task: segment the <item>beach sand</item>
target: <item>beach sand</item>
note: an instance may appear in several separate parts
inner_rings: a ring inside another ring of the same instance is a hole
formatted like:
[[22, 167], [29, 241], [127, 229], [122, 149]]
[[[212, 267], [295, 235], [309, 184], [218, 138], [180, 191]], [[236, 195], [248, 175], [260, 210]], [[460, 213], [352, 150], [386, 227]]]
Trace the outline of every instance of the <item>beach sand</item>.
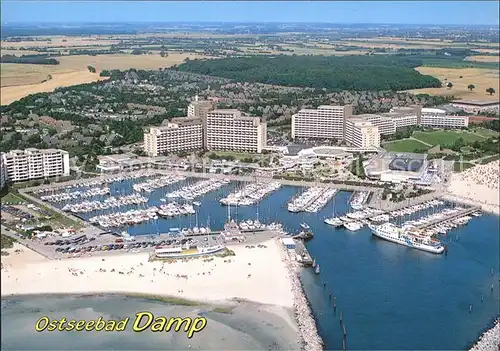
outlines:
[[456, 200], [467, 203], [477, 205], [482, 207], [484, 211], [500, 215], [500, 201], [499, 192], [500, 174], [499, 170], [500, 164], [498, 160], [484, 165], [477, 165], [460, 173], [452, 175], [450, 184], [448, 188], [448, 194], [447, 198], [450, 200]]
[[[43, 294], [127, 293], [177, 297], [204, 302], [221, 302], [236, 298], [248, 300], [258, 303], [293, 308], [293, 298], [291, 281], [283, 260], [284, 252], [275, 238], [262, 243], [268, 248], [245, 248], [244, 244], [230, 247], [236, 255], [223, 258], [215, 257], [210, 261], [201, 258], [172, 263], [162, 262], [148, 262], [149, 253], [129, 253], [56, 260], [49, 260], [18, 244], [13, 248], [8, 250], [11, 255], [2, 257], [3, 268], [1, 278], [2, 296], [25, 294]], [[21, 247], [22, 252], [14, 252]]]

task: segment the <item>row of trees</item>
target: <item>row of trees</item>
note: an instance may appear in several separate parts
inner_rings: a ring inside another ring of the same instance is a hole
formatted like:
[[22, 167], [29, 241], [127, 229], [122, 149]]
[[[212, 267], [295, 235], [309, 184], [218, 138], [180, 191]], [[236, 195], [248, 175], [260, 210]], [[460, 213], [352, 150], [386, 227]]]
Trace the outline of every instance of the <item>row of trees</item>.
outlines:
[[[493, 95], [495, 93], [495, 89], [491, 87], [490, 87], [485, 90], [485, 91], [491, 95]], [[475, 85], [473, 84], [469, 84], [467, 87], [467, 88], [469, 91], [473, 91], [475, 89]], [[454, 86], [452, 82], [448, 82], [446, 85], [447, 88], [450, 89]]]

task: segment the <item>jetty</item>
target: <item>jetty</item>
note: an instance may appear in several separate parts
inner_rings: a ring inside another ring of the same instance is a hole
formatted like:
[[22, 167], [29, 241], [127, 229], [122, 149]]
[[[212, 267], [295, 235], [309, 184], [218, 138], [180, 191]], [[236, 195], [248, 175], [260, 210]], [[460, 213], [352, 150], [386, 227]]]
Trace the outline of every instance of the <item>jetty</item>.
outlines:
[[294, 240], [295, 242], [295, 250], [297, 254], [301, 259], [300, 263], [305, 266], [310, 266], [312, 265], [314, 260], [310, 254], [302, 241], [298, 240]]
[[416, 225], [415, 228], [420, 229], [425, 229], [456, 219], [463, 217], [481, 210], [481, 206], [472, 206], [450, 214], [430, 221], [419, 225]]

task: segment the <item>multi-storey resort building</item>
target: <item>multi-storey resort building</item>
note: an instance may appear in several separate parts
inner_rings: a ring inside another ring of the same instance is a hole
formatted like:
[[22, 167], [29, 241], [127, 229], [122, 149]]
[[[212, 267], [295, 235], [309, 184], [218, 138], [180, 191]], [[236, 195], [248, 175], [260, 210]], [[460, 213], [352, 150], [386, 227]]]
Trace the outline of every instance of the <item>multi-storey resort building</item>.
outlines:
[[24, 181], [34, 179], [58, 176], [66, 176], [70, 174], [69, 157], [69, 153], [63, 150], [53, 149], [42, 149], [31, 148], [24, 150], [13, 150], [7, 153], [1, 153], [2, 161], [7, 173], [7, 179], [13, 182]]
[[323, 105], [315, 109], [302, 109], [296, 114], [292, 116], [292, 138], [316, 138], [329, 139], [344, 140], [345, 124], [346, 119], [352, 115], [352, 106], [348, 105], [344, 106], [333, 106]]
[[345, 141], [349, 144], [355, 147], [362, 148], [375, 148], [380, 146], [380, 137], [379, 128], [368, 121], [364, 119], [358, 118], [350, 118], [346, 120], [345, 137]]
[[203, 147], [206, 148], [206, 144], [207, 136], [206, 134], [207, 130], [206, 119], [208, 113], [216, 108], [216, 103], [213, 101], [199, 100], [197, 95], [194, 101], [188, 106], [187, 117], [197, 117], [201, 118], [202, 123], [203, 137]]
[[5, 166], [4, 165], [3, 157], [0, 157], [0, 189], [3, 189], [7, 182], [7, 171]]
[[261, 121], [260, 117], [250, 117], [235, 109], [218, 109], [207, 113], [206, 122], [206, 140], [205, 145], [207, 150], [229, 150], [260, 153], [266, 147], [267, 141], [267, 124]]
[[161, 126], [152, 126], [145, 129], [144, 138], [144, 149], [147, 155], [153, 157], [159, 156], [168, 153], [174, 152], [199, 150], [203, 148], [203, 132], [202, 119], [198, 117], [179, 117], [173, 119], [165, 125]]
[[378, 127], [378, 132], [379, 130], [380, 135], [393, 135], [396, 131], [396, 126], [392, 118], [384, 116], [373, 114], [364, 114], [360, 115], [357, 115], [354, 117], [361, 118], [373, 124], [373, 125]]

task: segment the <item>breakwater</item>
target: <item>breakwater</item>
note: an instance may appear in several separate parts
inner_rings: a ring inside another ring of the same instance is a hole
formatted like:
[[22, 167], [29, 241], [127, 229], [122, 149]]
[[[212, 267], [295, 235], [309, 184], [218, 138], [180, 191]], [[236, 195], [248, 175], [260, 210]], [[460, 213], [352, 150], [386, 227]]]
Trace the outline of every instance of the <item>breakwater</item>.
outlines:
[[315, 320], [300, 279], [299, 272], [300, 267], [296, 262], [291, 260], [285, 251], [285, 254], [287, 267], [292, 284], [292, 290], [294, 302], [294, 309], [295, 317], [299, 330], [299, 335], [301, 342], [301, 349], [305, 351], [318, 351], [323, 350], [323, 342], [318, 332]]
[[488, 330], [482, 334], [478, 341], [469, 351], [495, 351], [500, 350], [500, 317], [495, 320], [493, 328]]

